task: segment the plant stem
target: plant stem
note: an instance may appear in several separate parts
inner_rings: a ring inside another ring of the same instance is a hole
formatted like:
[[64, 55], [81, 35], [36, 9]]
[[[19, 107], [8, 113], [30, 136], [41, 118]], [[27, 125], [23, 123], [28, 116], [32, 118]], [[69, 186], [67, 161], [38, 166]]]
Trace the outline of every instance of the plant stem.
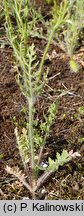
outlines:
[[53, 38], [53, 36], [57, 28], [59, 27], [60, 23], [57, 23], [53, 28], [50, 35], [48, 42], [45, 48], [43, 56], [39, 67], [39, 77], [38, 81], [40, 81], [42, 69], [46, 56], [48, 51]]
[[41, 161], [43, 152], [44, 147], [42, 146], [40, 149], [38, 160], [37, 165], [39, 165]]
[[31, 165], [32, 179], [31, 183], [32, 193], [32, 198], [35, 199], [35, 193], [34, 188], [36, 184], [35, 177], [35, 169], [34, 156], [34, 152], [33, 137], [33, 128], [32, 124], [33, 120], [33, 107], [32, 98], [29, 98], [29, 140], [31, 151]]
[[32, 120], [32, 114], [33, 116], [32, 111], [32, 101], [33, 100], [29, 99], [29, 139], [31, 150], [31, 167], [33, 171], [34, 169], [34, 152], [33, 139], [33, 133]]
[[34, 153], [34, 147], [33, 132], [33, 91], [32, 82], [31, 67], [31, 60], [29, 63], [29, 72], [28, 70], [29, 74], [29, 86], [30, 94], [28, 98], [29, 108], [29, 135], [28, 133], [30, 146], [31, 160], [31, 165], [32, 179], [32, 186], [31, 184], [32, 190], [32, 195], [33, 199], [35, 198], [35, 194], [34, 189], [36, 182], [35, 177], [36, 179], [35, 167], [35, 163], [34, 158], [35, 160]]
[[37, 181], [37, 185], [35, 186], [34, 191], [37, 191], [44, 183], [55, 171], [51, 171], [53, 170], [45, 172], [40, 176], [42, 177], [39, 177]]

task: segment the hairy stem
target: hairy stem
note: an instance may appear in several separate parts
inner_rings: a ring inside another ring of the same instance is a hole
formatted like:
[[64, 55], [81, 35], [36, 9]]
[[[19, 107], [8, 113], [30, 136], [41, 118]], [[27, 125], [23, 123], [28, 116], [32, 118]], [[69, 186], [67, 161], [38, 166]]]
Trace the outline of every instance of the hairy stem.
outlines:
[[34, 158], [35, 160], [34, 151], [34, 146], [33, 131], [33, 89], [32, 82], [31, 67], [31, 63], [32, 63], [30, 59], [29, 66], [29, 72], [28, 70], [29, 74], [29, 86], [30, 94], [28, 98], [29, 108], [29, 140], [30, 146], [31, 160], [31, 165], [32, 179], [32, 186], [31, 184], [32, 190], [32, 195], [33, 199], [35, 198], [35, 194], [34, 189], [36, 182], [35, 177], [36, 179], [35, 167], [35, 163]]
[[40, 179], [38, 179], [36, 187], [35, 186], [34, 191], [37, 191], [44, 183], [55, 171], [51, 171], [53, 170], [46, 172], [45, 171], [41, 177], [38, 178]]
[[40, 81], [42, 69], [46, 56], [48, 51], [53, 38], [54, 34], [57, 28], [58, 29], [60, 25], [59, 21], [53, 28], [50, 35], [48, 42], [45, 48], [43, 56], [40, 64], [39, 71], [39, 81]]
[[40, 149], [38, 160], [37, 165], [39, 165], [41, 161], [43, 153], [44, 146], [43, 148], [43, 145]]
[[33, 116], [32, 111], [32, 101], [33, 100], [29, 99], [29, 140], [31, 151], [31, 167], [33, 171], [34, 169], [34, 152], [33, 139], [33, 132], [32, 119], [32, 114]]

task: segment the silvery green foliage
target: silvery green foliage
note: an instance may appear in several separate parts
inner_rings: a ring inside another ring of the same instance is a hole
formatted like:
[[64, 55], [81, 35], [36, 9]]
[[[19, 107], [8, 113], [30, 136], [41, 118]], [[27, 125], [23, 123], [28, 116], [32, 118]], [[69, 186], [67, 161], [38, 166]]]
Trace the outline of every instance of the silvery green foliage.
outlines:
[[70, 57], [72, 56], [75, 49], [77, 45], [79, 34], [81, 30], [84, 25], [84, 0], [75, 0], [77, 1], [72, 0], [70, 1], [69, 2], [69, 13], [68, 11], [69, 17], [67, 21], [66, 31], [64, 32], [66, 47], [67, 47], [67, 51]]
[[24, 127], [22, 130], [22, 132], [20, 135], [17, 128], [15, 128], [15, 133], [18, 147], [21, 158], [24, 165], [25, 165], [26, 162], [29, 158], [29, 153], [30, 151], [29, 147], [29, 143], [27, 131]]
[[[23, 74], [20, 73], [18, 69], [18, 68], [17, 66], [18, 73], [16, 77], [16, 79], [19, 85], [22, 92], [26, 97], [30, 98], [31, 96], [31, 87], [32, 89], [32, 99], [34, 103], [35, 101], [35, 97], [41, 93], [43, 85], [43, 83], [40, 83], [38, 79], [39, 77], [39, 70], [38, 72], [37, 67], [39, 62], [36, 59], [36, 53], [34, 44], [33, 43], [30, 47], [29, 45], [26, 53], [26, 57], [25, 54], [24, 47], [23, 50], [21, 48], [21, 56], [19, 55], [20, 60], [21, 58], [21, 64], [23, 72]], [[43, 77], [43, 82], [45, 82], [45, 74]]]
[[59, 5], [58, 2], [55, 0], [54, 3], [52, 10], [52, 16], [53, 18], [51, 20], [51, 25], [56, 25], [57, 23], [58, 22], [59, 22], [61, 27], [65, 24], [68, 18], [68, 11], [69, 7], [68, 9], [69, 1], [67, 0], [62, 1]]
[[[28, 190], [32, 193], [32, 197], [35, 198], [35, 192], [38, 188], [53, 171], [55, 171], [59, 168], [60, 164], [61, 166], [68, 161], [67, 156], [67, 152], [63, 150], [62, 154], [57, 153], [55, 161], [49, 158], [49, 165], [46, 169], [46, 174], [44, 171], [44, 175], [38, 178], [38, 172], [41, 168], [41, 162], [43, 151], [45, 147], [46, 141], [49, 136], [51, 127], [55, 120], [58, 108], [58, 103], [54, 102], [49, 106], [47, 114], [43, 114], [43, 120], [36, 119], [34, 113], [35, 115], [35, 103], [38, 96], [42, 94], [43, 88], [47, 81], [47, 71], [42, 72], [44, 62], [54, 34], [66, 21], [67, 17], [67, 0], [65, 0], [63, 4], [59, 7], [59, 15], [54, 17], [52, 23], [52, 29], [49, 38], [48, 42], [44, 51], [43, 56], [39, 64], [37, 60], [35, 45], [33, 43], [29, 46], [28, 40], [32, 30], [34, 30], [35, 24], [38, 19], [37, 13], [34, 12], [30, 6], [30, 1], [26, 0], [13, 0], [9, 1], [4, 0], [4, 5], [6, 17], [6, 30], [7, 34], [10, 44], [13, 49], [16, 61], [16, 65], [17, 71], [16, 79], [22, 93], [26, 97], [27, 105], [27, 122], [26, 127], [19, 131], [15, 127], [15, 132], [17, 143], [21, 158], [23, 162], [25, 168], [28, 162], [31, 177], [27, 175], [29, 183], [21, 180]], [[11, 17], [13, 14], [16, 24], [16, 28]], [[32, 15], [32, 19], [28, 19], [32, 11], [33, 11]], [[37, 147], [40, 153], [38, 154]], [[19, 175], [19, 180], [21, 177]]]
[[[35, 110], [34, 105], [38, 96], [41, 95], [44, 86], [47, 80], [47, 72], [42, 73], [42, 81], [41, 78], [41, 71], [39, 68], [39, 63], [37, 60], [36, 52], [34, 44], [29, 45], [28, 43], [28, 39], [31, 32], [31, 31], [35, 25], [35, 20], [37, 23], [37, 15], [38, 14], [33, 11], [32, 16], [32, 20], [27, 20], [29, 16], [31, 13], [32, 8], [28, 5], [28, 1], [21, 1], [13, 0], [13, 3], [8, 1], [3, 1], [6, 3], [4, 3], [6, 14], [6, 29], [8, 37], [9, 40], [14, 52], [16, 60], [16, 65], [17, 71], [16, 80], [19, 86], [21, 91], [25, 96], [27, 100], [28, 108], [28, 118], [27, 126], [25, 130], [23, 129], [22, 133], [20, 135], [17, 129], [15, 129], [15, 132], [17, 141], [21, 156], [23, 161], [27, 161], [27, 157], [29, 151], [30, 151], [31, 158], [33, 154], [33, 156], [32, 160], [34, 160], [34, 155], [36, 146], [39, 146], [39, 149], [42, 145], [44, 148], [46, 141], [47, 137], [49, 136], [50, 128], [54, 121], [57, 110], [57, 106], [54, 102], [49, 108], [48, 113], [48, 117], [45, 115], [43, 116], [44, 120], [44, 122], [41, 121], [39, 131], [36, 129], [37, 121], [34, 117]], [[15, 26], [11, 20], [11, 14], [12, 12], [16, 22], [16, 29]], [[10, 5], [13, 4], [13, 6], [11, 10]], [[43, 65], [45, 58], [42, 62], [42, 66]], [[28, 152], [27, 151], [27, 146], [28, 148]]]
[[50, 170], [54, 171], [58, 170], [59, 166], [62, 166], [69, 161], [68, 154], [66, 150], [63, 150], [61, 154], [60, 155], [57, 151], [56, 158], [57, 159], [53, 160], [50, 158], [48, 160], [49, 165], [47, 169]]
[[[49, 136], [52, 124], [53, 124], [56, 118], [56, 116], [58, 109], [58, 102], [53, 102], [50, 106], [48, 110], [47, 115], [44, 114], [43, 116], [43, 120], [42, 120], [39, 122], [40, 126], [39, 125], [39, 130], [35, 128], [34, 129], [35, 136], [34, 139], [36, 147], [38, 145], [40, 148], [41, 146], [45, 147], [46, 141]], [[35, 122], [38, 126], [38, 120], [37, 120]]]
[[[8, 0], [4, 0], [4, 10], [6, 18], [6, 32], [11, 45], [13, 48], [15, 53], [15, 48], [19, 50], [19, 44], [23, 46], [25, 45], [25, 51], [28, 45], [28, 40], [29, 36], [34, 35], [37, 30], [36, 25], [39, 21], [43, 22], [43, 19], [40, 12], [35, 10], [34, 6], [30, 3], [32, 1], [26, 0]], [[17, 54], [16, 52], [15, 54]], [[40, 36], [40, 33], [39, 34]]]

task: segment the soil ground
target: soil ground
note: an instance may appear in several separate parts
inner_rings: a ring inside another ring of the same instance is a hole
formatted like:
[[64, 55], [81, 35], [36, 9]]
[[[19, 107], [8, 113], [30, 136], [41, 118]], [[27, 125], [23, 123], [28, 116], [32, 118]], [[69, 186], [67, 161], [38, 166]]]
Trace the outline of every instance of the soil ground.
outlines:
[[[84, 138], [84, 114], [80, 114], [79, 110], [84, 104], [84, 64], [83, 60], [84, 50], [82, 43], [80, 48], [76, 51], [74, 57], [79, 63], [79, 69], [77, 73], [73, 73], [70, 69], [69, 64], [69, 59], [65, 53], [59, 48], [55, 45], [51, 45], [47, 58], [45, 62], [44, 69], [49, 66], [48, 82], [43, 93], [41, 97], [37, 99], [36, 104], [37, 112], [38, 117], [41, 118], [43, 110], [45, 113], [49, 106], [55, 99], [59, 100], [59, 106], [57, 116], [54, 123], [49, 139], [47, 141], [45, 150], [44, 155], [46, 160], [47, 153], [50, 157], [54, 158], [57, 151], [61, 153], [63, 149], [77, 151], [80, 153], [80, 157], [73, 160], [58, 170], [58, 172], [51, 176], [51, 178], [41, 188], [38, 193], [39, 194], [38, 199], [84, 199], [84, 142], [80, 143], [80, 138]], [[21, 93], [15, 79], [16, 72], [14, 67], [13, 60], [13, 55], [12, 50], [9, 46], [5, 46], [0, 48], [0, 153], [4, 154], [0, 162], [0, 199], [23, 199], [23, 197], [29, 197], [29, 193], [27, 191], [14, 177], [9, 175], [5, 170], [6, 165], [12, 166], [17, 166], [21, 167], [21, 163], [14, 133], [15, 126], [13, 122], [14, 115], [18, 119], [23, 118], [20, 113], [23, 106], [25, 106], [26, 102], [24, 97]], [[36, 38], [29, 41], [35, 43], [37, 48], [37, 56], [44, 49], [45, 45], [45, 41]], [[43, 7], [43, 14], [46, 10], [46, 4], [44, 9]], [[41, 194], [44, 188], [45, 193]], [[22, 119], [21, 125], [24, 124]]]

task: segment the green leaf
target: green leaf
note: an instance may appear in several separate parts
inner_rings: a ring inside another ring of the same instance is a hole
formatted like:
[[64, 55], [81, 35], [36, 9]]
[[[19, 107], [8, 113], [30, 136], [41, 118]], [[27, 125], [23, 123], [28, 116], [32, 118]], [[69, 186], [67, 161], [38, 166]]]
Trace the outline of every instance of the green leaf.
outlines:
[[79, 142], [82, 144], [84, 141], [84, 137], [83, 137], [79, 139]]
[[78, 70], [78, 66], [75, 60], [73, 59], [71, 59], [70, 62], [70, 67], [72, 71], [76, 73]]
[[83, 115], [84, 115], [84, 106], [81, 106], [79, 109], [80, 114]]
[[36, 133], [34, 136], [34, 141], [36, 145], [41, 146], [43, 143], [43, 139], [40, 135]]
[[57, 151], [55, 162], [53, 159], [49, 158], [48, 161], [49, 164], [48, 169], [49, 170], [55, 171], [58, 170], [59, 166], [63, 166], [65, 163], [69, 161], [68, 156], [68, 154], [66, 150], [64, 150], [63, 149], [62, 154], [59, 154]]
[[49, 164], [48, 169], [54, 171], [56, 168], [56, 164], [54, 160], [52, 160], [49, 156], [48, 161]]

